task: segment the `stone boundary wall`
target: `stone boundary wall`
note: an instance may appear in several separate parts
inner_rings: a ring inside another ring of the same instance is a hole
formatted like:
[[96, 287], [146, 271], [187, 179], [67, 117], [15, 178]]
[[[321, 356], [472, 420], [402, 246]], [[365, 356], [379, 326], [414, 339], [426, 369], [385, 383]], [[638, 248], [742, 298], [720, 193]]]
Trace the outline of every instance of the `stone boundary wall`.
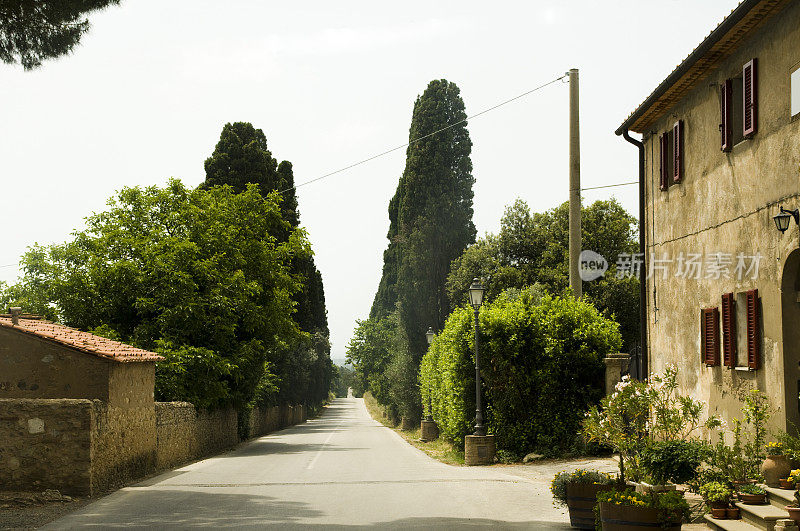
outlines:
[[[236, 410], [198, 411], [192, 404], [184, 402], [155, 403], [154, 409], [131, 408], [127, 409], [109, 407], [104, 401], [83, 399], [16, 399], [0, 399], [0, 490], [34, 491], [54, 488], [66, 494], [92, 495], [118, 487], [129, 481], [234, 447], [240, 442]], [[306, 420], [307, 410], [302, 406], [276, 406], [250, 411], [246, 433], [251, 437], [257, 437]]]
[[93, 427], [95, 423], [95, 401], [84, 399], [0, 399], [0, 490], [19, 490], [26, 491], [52, 489], [82, 495], [91, 494], [91, 467]]

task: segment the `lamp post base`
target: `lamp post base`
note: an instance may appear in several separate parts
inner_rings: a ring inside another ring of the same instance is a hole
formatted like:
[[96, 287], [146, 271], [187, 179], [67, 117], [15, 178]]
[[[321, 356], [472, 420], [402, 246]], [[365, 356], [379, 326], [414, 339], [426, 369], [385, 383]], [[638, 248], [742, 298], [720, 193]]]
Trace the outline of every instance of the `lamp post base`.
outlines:
[[494, 464], [496, 450], [495, 435], [489, 435], [481, 436], [475, 435], [467, 435], [465, 438], [465, 464], [468, 466]]
[[421, 433], [420, 438], [425, 442], [436, 440], [439, 436], [439, 429], [437, 424], [435, 421], [426, 419], [421, 421], [420, 429]]

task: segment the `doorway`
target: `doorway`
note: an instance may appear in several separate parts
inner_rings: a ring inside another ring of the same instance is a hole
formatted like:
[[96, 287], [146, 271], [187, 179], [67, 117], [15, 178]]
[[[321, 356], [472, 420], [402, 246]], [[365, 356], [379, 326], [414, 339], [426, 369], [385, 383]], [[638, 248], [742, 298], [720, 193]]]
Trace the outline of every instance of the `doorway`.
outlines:
[[800, 390], [800, 249], [795, 249], [789, 256], [785, 264], [781, 284], [782, 328], [784, 364], [784, 375], [786, 399], [786, 411], [787, 431], [797, 432], [800, 428], [800, 398], [798, 394]]

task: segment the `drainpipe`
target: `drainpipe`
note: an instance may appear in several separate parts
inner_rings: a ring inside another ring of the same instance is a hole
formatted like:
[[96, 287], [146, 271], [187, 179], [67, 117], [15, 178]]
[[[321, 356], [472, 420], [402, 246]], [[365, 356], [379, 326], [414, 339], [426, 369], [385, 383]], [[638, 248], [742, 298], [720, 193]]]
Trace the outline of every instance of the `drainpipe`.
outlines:
[[639, 168], [638, 172], [639, 188], [639, 251], [642, 255], [640, 274], [640, 348], [641, 358], [640, 356], [641, 370], [640, 377], [647, 378], [648, 372], [647, 314], [646, 309], [646, 273], [647, 269], [646, 262], [647, 259], [645, 247], [645, 214], [646, 210], [645, 205], [645, 154], [644, 143], [631, 137], [627, 128], [620, 131], [624, 139], [638, 148], [639, 156]]

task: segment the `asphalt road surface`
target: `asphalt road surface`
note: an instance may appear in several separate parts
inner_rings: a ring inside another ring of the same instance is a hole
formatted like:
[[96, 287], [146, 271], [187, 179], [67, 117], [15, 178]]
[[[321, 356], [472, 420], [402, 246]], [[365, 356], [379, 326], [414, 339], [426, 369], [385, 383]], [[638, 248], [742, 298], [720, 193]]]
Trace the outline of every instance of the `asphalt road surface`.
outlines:
[[517, 529], [569, 529], [564, 512], [553, 508], [547, 484], [504, 473], [499, 467], [453, 467], [434, 460], [402, 440], [396, 433], [371, 419], [361, 399], [336, 399], [319, 418], [248, 442], [227, 453], [182, 467], [120, 490], [48, 525], [45, 529], [104, 528], [127, 527], [162, 528], [220, 527], [245, 528], [271, 526], [290, 528], [458, 529], [468, 527], [485, 527]]

